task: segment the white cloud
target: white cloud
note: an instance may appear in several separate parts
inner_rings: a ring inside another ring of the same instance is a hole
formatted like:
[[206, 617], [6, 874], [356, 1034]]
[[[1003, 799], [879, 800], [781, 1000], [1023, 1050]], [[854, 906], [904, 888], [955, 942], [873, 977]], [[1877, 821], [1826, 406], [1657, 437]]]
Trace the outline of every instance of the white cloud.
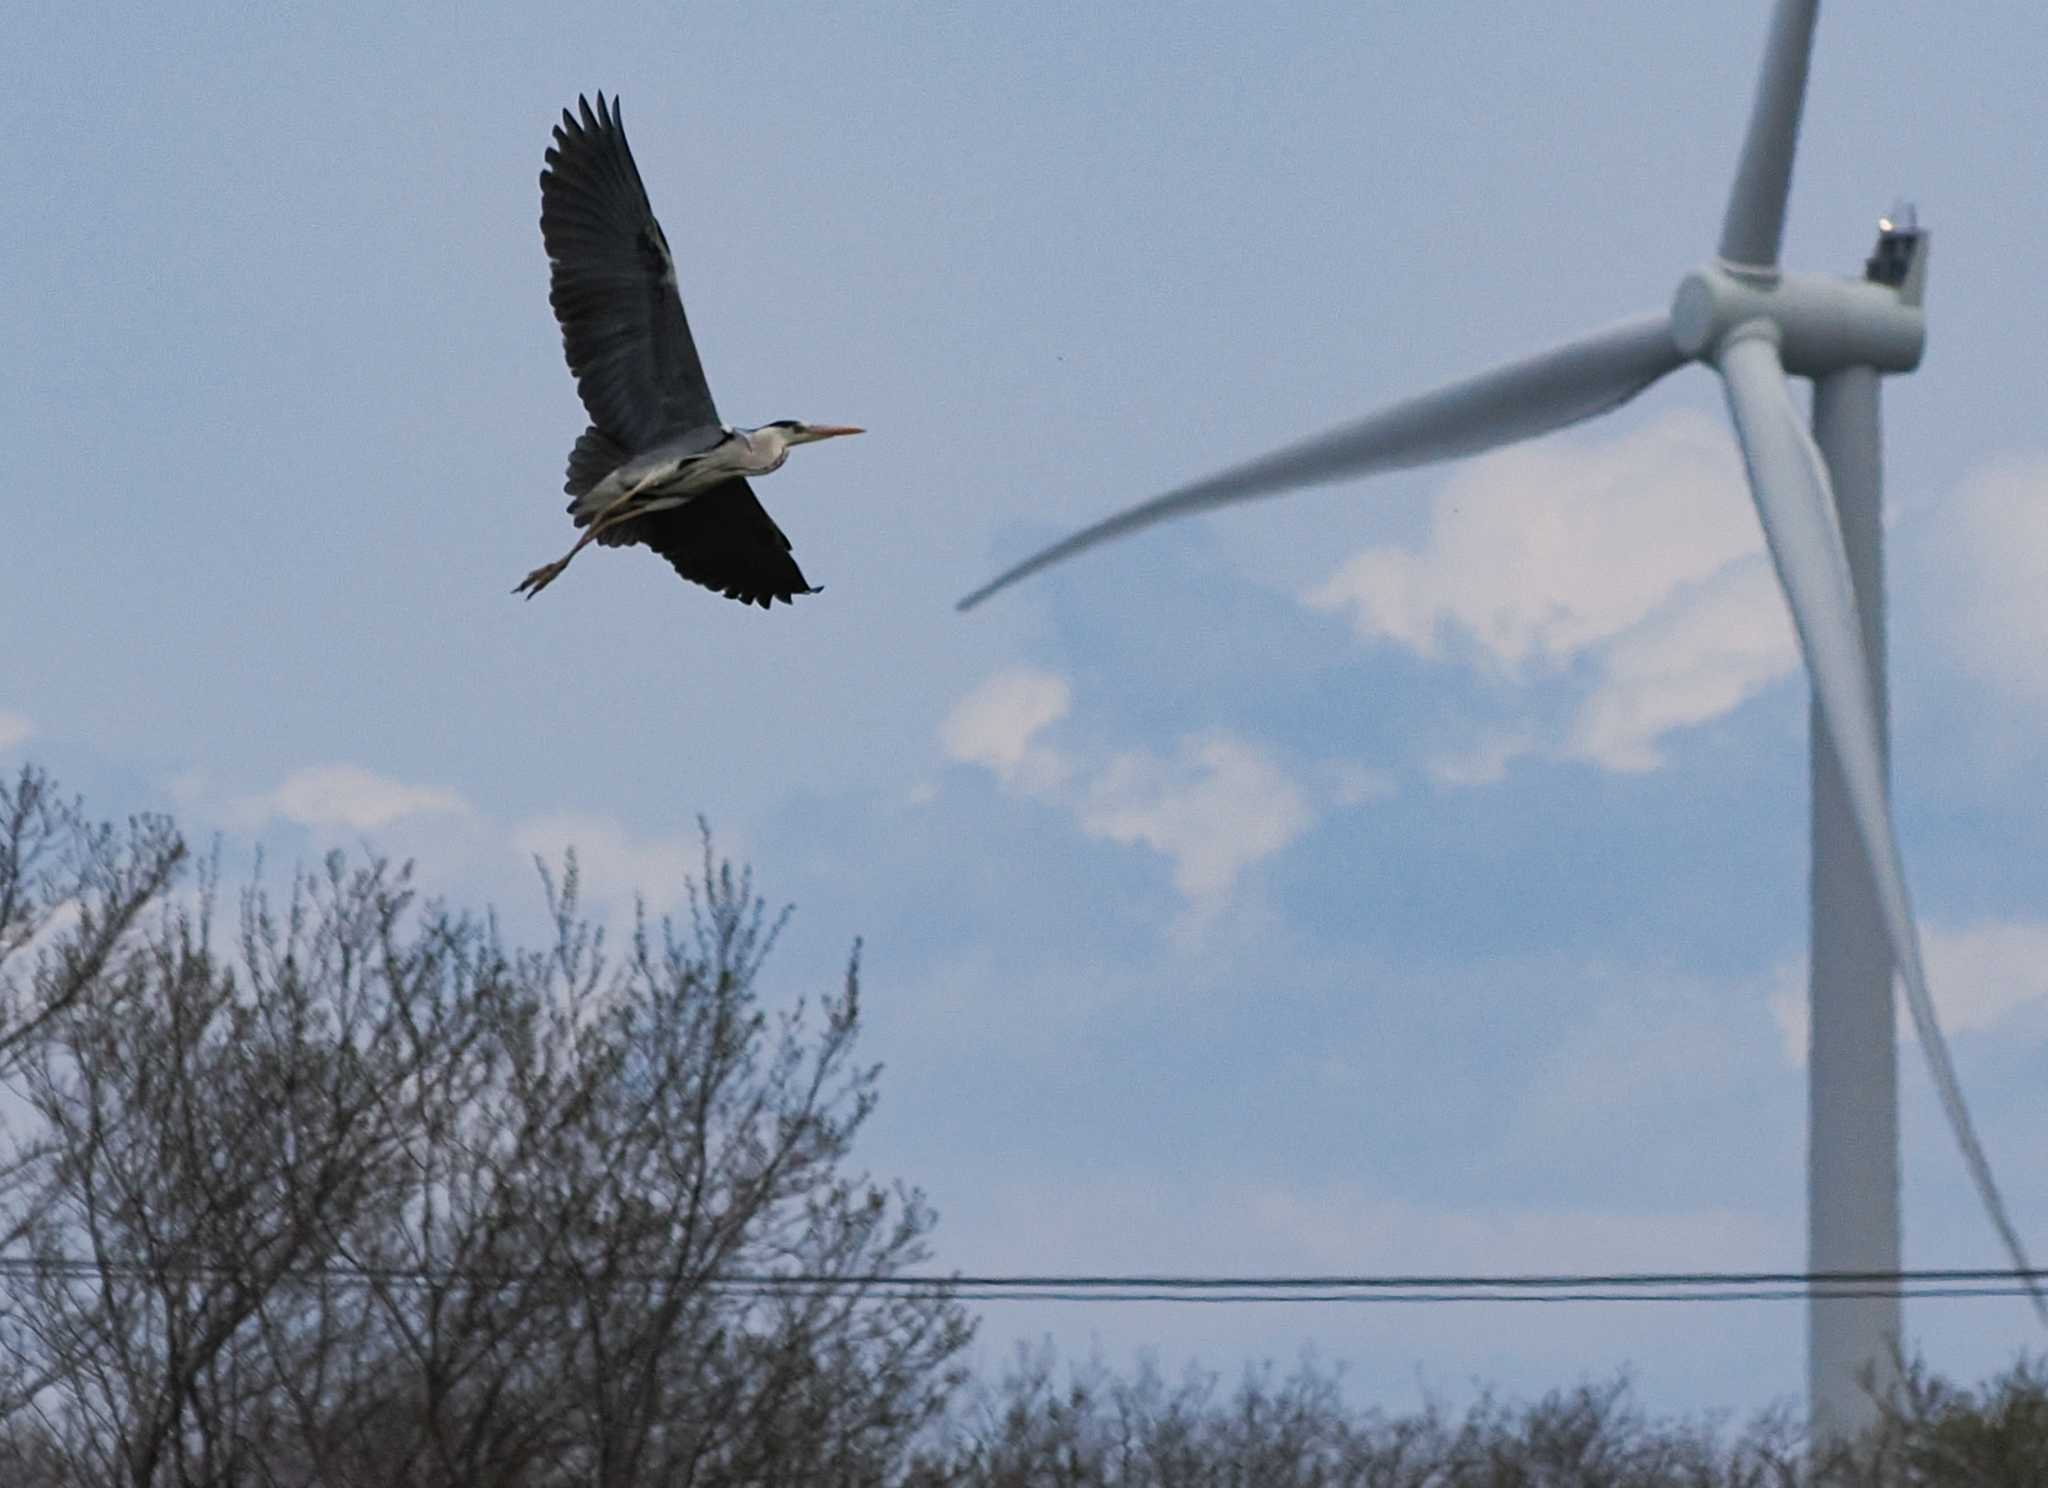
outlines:
[[[1647, 771], [1661, 766], [1660, 740], [1672, 732], [1720, 718], [1801, 666], [1795, 636], [1761, 539], [1733, 440], [1715, 420], [1680, 412], [1609, 442], [1548, 440], [1476, 461], [1449, 480], [1435, 499], [1429, 536], [1416, 548], [1374, 547], [1355, 555], [1304, 600], [1313, 607], [1347, 614], [1361, 639], [1398, 644], [1427, 659], [1466, 658], [1493, 677], [1527, 685], [1578, 669], [1567, 683], [1578, 695], [1561, 732], [1499, 735], [1431, 763], [1430, 773], [1447, 784], [1491, 784], [1520, 756], [1574, 759], [1617, 771]], [[2048, 457], [2003, 461], [1973, 480], [1929, 522], [1925, 540], [1943, 594], [1939, 623], [1961, 670], [2035, 713], [2048, 711]]]
[[0, 750], [10, 749], [27, 741], [34, 731], [29, 719], [21, 714], [0, 710]]
[[[1923, 927], [1923, 945], [1930, 987], [1943, 1030], [1950, 1035], [1987, 1031], [2007, 1024], [2022, 1010], [2048, 1008], [2048, 923], [1987, 921], [1955, 929]], [[1810, 1034], [1806, 963], [1802, 960], [1784, 965], [1773, 972], [1770, 1004], [1788, 1060], [1797, 1065], [1806, 1061]], [[1901, 995], [1895, 998], [1898, 1035], [1901, 1044], [1911, 1043], [1915, 1036]]]
[[1960, 666], [1971, 676], [2034, 709], [2048, 713], [2048, 457], [2003, 461], [1975, 479], [1933, 516], [1926, 534], [1942, 581], [1942, 613], [1948, 641]]
[[1738, 457], [1727, 431], [1700, 414], [1682, 411], [1613, 441], [1525, 444], [1475, 462], [1454, 475], [1435, 498], [1431, 534], [1421, 549], [1369, 548], [1348, 561], [1307, 600], [1319, 609], [1348, 611], [1361, 638], [1394, 641], [1425, 657], [1438, 657], [1449, 634], [1468, 637], [1492, 664], [1510, 675], [1559, 664], [1644, 620], [1685, 586], [1700, 583], [1761, 544]]
[[[281, 819], [310, 829], [316, 847], [354, 849], [362, 834], [375, 833], [370, 847], [394, 861], [417, 863], [423, 883], [463, 881], [514, 923], [527, 924], [541, 906], [533, 860], [558, 873], [565, 849], [576, 853], [583, 907], [616, 935], [630, 929], [636, 896], [659, 914], [684, 902], [687, 882], [703, 877], [703, 843], [694, 828], [671, 836], [642, 836], [609, 814], [569, 810], [546, 813], [511, 822], [489, 816], [449, 789], [407, 784], [356, 766], [332, 765], [296, 770], [276, 790], [260, 795], [230, 795], [199, 771], [172, 779], [169, 790], [186, 817], [219, 821], [238, 831], [256, 832]], [[744, 845], [731, 831], [720, 831], [713, 845], [718, 858], [745, 863]]]
[[1172, 859], [1175, 886], [1188, 898], [1211, 906], [1225, 897], [1243, 869], [1282, 850], [1306, 830], [1313, 820], [1306, 798], [1292, 780], [1257, 747], [1221, 734], [1183, 741], [1176, 758], [1167, 761], [1147, 753], [1127, 753], [1112, 759], [1088, 787], [1080, 813], [1082, 829], [1090, 835], [1123, 844], [1141, 843]]
[[[1050, 672], [1020, 667], [997, 674], [980, 685], [949, 713], [938, 730], [941, 747], [950, 759], [987, 768], [1010, 790], [1072, 810], [1086, 835], [1118, 844], [1146, 846], [1172, 861], [1174, 886], [1204, 915], [1220, 907], [1245, 869], [1281, 851], [1305, 831], [1315, 818], [1307, 795], [1265, 749], [1224, 732], [1186, 736], [1170, 758], [1143, 750], [1088, 756], [1069, 754], [1038, 740], [1042, 731], [1068, 715], [1073, 699], [1068, 681]], [[1390, 779], [1363, 767], [1332, 765], [1325, 768], [1334, 798], [1347, 805], [1390, 791]]]
[[306, 768], [291, 774], [275, 792], [240, 802], [236, 814], [256, 822], [277, 816], [308, 827], [341, 827], [356, 831], [371, 831], [419, 814], [468, 811], [468, 806], [457, 793], [443, 788], [411, 785], [357, 766], [338, 764]]
[[[703, 876], [702, 843], [697, 837], [637, 838], [611, 817], [567, 811], [531, 819], [512, 829], [512, 844], [524, 860], [538, 857], [553, 869], [567, 848], [575, 851], [583, 900], [625, 907], [639, 894], [655, 909], [683, 902], [686, 882]], [[722, 836], [713, 844], [718, 856], [736, 861], [742, 860], [736, 844]]]
[[1561, 753], [1618, 771], [1647, 771], [1663, 763], [1655, 745], [1666, 732], [1719, 718], [1772, 682], [1797, 670], [1801, 664], [1796, 639], [1771, 563], [1761, 555], [1730, 563], [1710, 580], [1615, 639], [1598, 655], [1598, 682], [1579, 706]]
[[1305, 601], [1317, 609], [1346, 612], [1362, 639], [1394, 642], [1426, 658], [1441, 659], [1454, 638], [1490, 675], [1527, 684], [1585, 659], [1590, 677], [1570, 722], [1556, 740], [1528, 732], [1501, 734], [1430, 763], [1430, 774], [1449, 785], [1496, 783], [1515, 758], [1532, 755], [1577, 759], [1615, 770], [1653, 770], [1663, 734], [1721, 716], [1799, 665], [1796, 645], [1752, 509], [1738, 454], [1726, 429], [1701, 414], [1681, 411], [1613, 441], [1524, 445], [1478, 461], [1452, 478], [1435, 499], [1431, 533], [1419, 549], [1372, 548], [1355, 555]]
[[1020, 667], [993, 675], [955, 706], [940, 727], [940, 741], [947, 756], [955, 761], [982, 765], [993, 771], [1004, 784], [1029, 793], [1040, 793], [1056, 787], [1066, 776], [1069, 766], [1054, 749], [1036, 742], [1036, 735], [1068, 714], [1072, 700], [1067, 680], [1044, 670]]

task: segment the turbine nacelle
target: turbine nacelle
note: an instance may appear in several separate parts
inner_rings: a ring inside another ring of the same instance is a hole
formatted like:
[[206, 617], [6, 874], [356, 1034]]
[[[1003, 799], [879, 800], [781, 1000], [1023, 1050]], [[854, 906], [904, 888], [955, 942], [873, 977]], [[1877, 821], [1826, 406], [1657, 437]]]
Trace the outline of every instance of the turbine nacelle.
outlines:
[[1694, 271], [1681, 282], [1672, 302], [1670, 325], [1674, 347], [1687, 358], [1711, 358], [1733, 330], [1763, 320], [1776, 328], [1784, 371], [1813, 378], [1860, 365], [1891, 373], [1909, 372], [1919, 366], [1925, 343], [1925, 313], [1918, 299], [1925, 272], [1926, 234], [1914, 229], [1908, 244], [1900, 233], [1880, 237], [1880, 255], [1892, 241], [1901, 245], [1885, 263], [1900, 275], [1897, 283], [1737, 267], [1715, 260]]
[[1902, 202], [1879, 221], [1880, 235], [1872, 255], [1866, 262], [1865, 280], [1896, 287], [1905, 303], [1916, 306], [1922, 302], [1927, 260], [1927, 235], [1918, 225], [1916, 208], [1909, 202]]

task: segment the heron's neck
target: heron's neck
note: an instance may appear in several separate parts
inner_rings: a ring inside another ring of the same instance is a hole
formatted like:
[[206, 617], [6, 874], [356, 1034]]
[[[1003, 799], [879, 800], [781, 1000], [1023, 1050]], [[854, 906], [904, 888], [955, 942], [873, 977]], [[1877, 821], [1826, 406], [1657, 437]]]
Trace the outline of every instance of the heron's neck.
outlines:
[[754, 472], [765, 473], [778, 469], [784, 462], [791, 447], [786, 430], [772, 426], [734, 431], [747, 447], [746, 466]]

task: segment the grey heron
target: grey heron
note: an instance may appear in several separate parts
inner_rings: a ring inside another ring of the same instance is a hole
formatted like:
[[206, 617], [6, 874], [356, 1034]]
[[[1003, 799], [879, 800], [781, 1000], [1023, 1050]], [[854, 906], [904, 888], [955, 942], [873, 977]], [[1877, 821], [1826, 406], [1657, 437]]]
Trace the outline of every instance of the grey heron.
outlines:
[[565, 354], [591, 421], [570, 452], [564, 489], [572, 498], [568, 510], [583, 533], [564, 557], [534, 570], [513, 591], [531, 598], [554, 580], [586, 544], [644, 543], [669, 561], [681, 576], [739, 601], [763, 606], [813, 592], [791, 554], [791, 543], [753, 495], [747, 478], [774, 472], [796, 445], [863, 432], [860, 428], [780, 420], [751, 429], [725, 425], [717, 413], [679, 295], [675, 265], [625, 137], [617, 101], [598, 93], [596, 110], [579, 95], [580, 118], [564, 110], [541, 174], [541, 233], [550, 262], [551, 302], [562, 331]]

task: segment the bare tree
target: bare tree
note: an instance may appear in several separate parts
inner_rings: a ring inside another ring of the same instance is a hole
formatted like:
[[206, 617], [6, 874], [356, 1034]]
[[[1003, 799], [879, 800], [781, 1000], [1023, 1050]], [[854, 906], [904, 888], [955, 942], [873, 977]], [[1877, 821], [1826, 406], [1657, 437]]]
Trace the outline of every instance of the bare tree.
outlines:
[[63, 799], [44, 772], [25, 764], [11, 784], [0, 778], [0, 1073], [55, 1018], [107, 978], [117, 976], [140, 916], [164, 893], [187, 856], [184, 843], [166, 817], [141, 816], [131, 820], [125, 833], [88, 822], [77, 802]]
[[0, 1474], [10, 1483], [569, 1484], [888, 1483], [945, 1404], [969, 1330], [960, 1307], [940, 1292], [887, 1285], [922, 1258], [933, 1217], [920, 1195], [848, 1172], [853, 1141], [875, 1102], [878, 1068], [857, 1063], [858, 949], [836, 994], [774, 1014], [758, 985], [782, 922], [709, 846], [686, 926], [640, 924], [618, 958], [578, 909], [573, 858], [550, 895], [555, 935], [545, 951], [506, 951], [492, 923], [419, 899], [406, 872], [379, 861], [298, 875], [282, 904], [254, 886], [242, 896], [238, 935], [217, 943], [217, 872], [202, 867], [188, 887], [170, 826], [149, 822], [118, 843], [27, 776], [0, 894], [11, 950], [37, 954], [27, 995], [10, 995], [8, 1087], [32, 1140], [0, 1207], [8, 1243], [0, 1304]]
[[876, 1480], [943, 1405], [968, 1328], [956, 1306], [929, 1295], [901, 1299], [875, 1283], [923, 1260], [932, 1214], [915, 1191], [886, 1190], [840, 1171], [874, 1102], [878, 1070], [851, 1062], [858, 1024], [858, 951], [839, 996], [771, 1018], [755, 990], [776, 933], [747, 877], [713, 861], [708, 842], [687, 933], [640, 923], [624, 958], [609, 963], [599, 934], [577, 915], [573, 865], [552, 898], [556, 943], [509, 966], [518, 993], [496, 1038], [478, 1043], [469, 1073], [425, 1088], [412, 1122], [411, 1192], [352, 1248], [419, 1394], [425, 1431], [413, 1460], [385, 1465], [444, 1481], [506, 1481], [513, 1464], [545, 1464], [536, 1480], [601, 1484], [819, 1481], [822, 1463]]

